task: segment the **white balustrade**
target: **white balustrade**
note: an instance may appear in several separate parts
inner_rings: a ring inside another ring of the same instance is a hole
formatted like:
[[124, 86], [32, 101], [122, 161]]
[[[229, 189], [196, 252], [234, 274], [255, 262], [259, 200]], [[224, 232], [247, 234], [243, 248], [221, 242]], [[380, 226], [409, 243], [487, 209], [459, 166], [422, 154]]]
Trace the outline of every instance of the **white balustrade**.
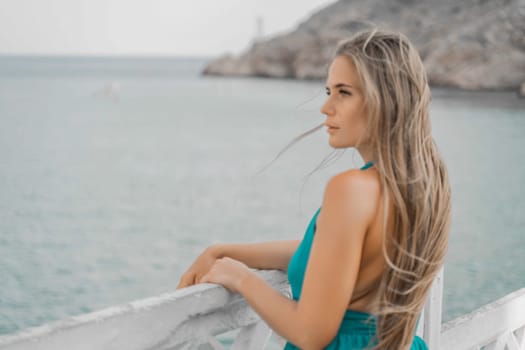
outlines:
[[469, 314], [461, 316], [443, 325], [441, 329], [441, 337], [439, 349], [444, 350], [454, 349], [455, 350], [469, 350], [473, 349], [488, 350], [525, 350], [525, 288], [522, 288], [496, 301], [482, 307]]
[[[231, 293], [218, 285], [202, 284], [154, 297], [145, 299], [29, 329], [13, 335], [0, 336], [0, 350], [27, 350], [31, 349], [46, 350], [56, 349], [103, 350], [177, 350], [181, 349], [218, 350], [226, 349], [243, 350], [282, 349], [284, 340], [272, 332], [240, 295]], [[471, 313], [441, 325], [441, 310], [443, 283], [443, 271], [441, 271], [433, 284], [418, 325], [417, 334], [423, 337], [431, 350], [525, 350], [525, 287]], [[257, 272], [278, 291], [289, 296], [289, 287], [285, 272], [273, 270]], [[225, 333], [232, 344], [226, 345]]]

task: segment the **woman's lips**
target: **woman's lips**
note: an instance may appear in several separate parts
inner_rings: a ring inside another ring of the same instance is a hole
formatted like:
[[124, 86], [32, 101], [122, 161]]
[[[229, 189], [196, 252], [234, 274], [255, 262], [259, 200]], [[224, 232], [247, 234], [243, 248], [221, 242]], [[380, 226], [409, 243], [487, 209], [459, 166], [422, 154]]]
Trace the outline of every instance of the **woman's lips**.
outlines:
[[339, 130], [339, 128], [327, 125], [327, 131], [328, 133], [332, 133], [336, 131], [338, 128]]

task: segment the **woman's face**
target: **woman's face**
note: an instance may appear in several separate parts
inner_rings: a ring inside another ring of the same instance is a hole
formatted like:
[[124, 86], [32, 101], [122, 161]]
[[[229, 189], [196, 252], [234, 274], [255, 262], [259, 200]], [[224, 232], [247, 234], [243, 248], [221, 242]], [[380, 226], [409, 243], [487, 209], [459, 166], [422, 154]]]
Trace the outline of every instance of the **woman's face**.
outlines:
[[365, 136], [367, 125], [367, 113], [364, 102], [363, 92], [358, 80], [355, 67], [351, 59], [346, 56], [337, 56], [330, 65], [326, 86], [327, 99], [321, 108], [321, 113], [325, 114], [327, 118], [325, 122], [329, 135], [329, 144], [334, 148], [338, 148], [355, 147], [358, 143], [363, 144], [365, 140]]

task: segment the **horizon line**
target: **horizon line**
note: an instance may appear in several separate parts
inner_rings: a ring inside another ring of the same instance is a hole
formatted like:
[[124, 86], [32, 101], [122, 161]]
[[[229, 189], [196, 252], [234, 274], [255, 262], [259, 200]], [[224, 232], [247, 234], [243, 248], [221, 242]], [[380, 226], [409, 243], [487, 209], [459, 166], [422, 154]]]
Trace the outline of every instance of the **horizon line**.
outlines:
[[65, 53], [5, 53], [0, 52], [0, 58], [80, 58], [119, 59], [127, 58], [132, 59], [204, 59], [209, 59], [218, 58], [226, 54], [218, 55], [211, 55], [213, 54], [205, 55], [181, 54], [89, 54], [73, 53], [71, 54]]

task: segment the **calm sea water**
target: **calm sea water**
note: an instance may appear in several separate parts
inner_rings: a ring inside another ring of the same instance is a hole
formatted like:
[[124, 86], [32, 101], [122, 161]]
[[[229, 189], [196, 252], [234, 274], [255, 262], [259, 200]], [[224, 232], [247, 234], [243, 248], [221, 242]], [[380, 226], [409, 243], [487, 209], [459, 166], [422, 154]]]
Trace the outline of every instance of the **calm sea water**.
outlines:
[[[331, 152], [324, 129], [298, 143], [261, 174], [256, 174], [295, 136], [325, 120], [318, 110], [324, 98], [322, 82], [200, 77], [205, 59], [0, 58], [0, 334], [12, 333], [24, 328], [173, 290], [182, 272], [202, 249], [213, 242], [246, 242], [302, 237], [308, 221], [320, 204], [326, 180], [338, 171], [363, 165], [357, 154], [349, 150], [330, 166], [306, 177]], [[445, 272], [444, 321], [449, 320], [525, 286], [525, 185], [525, 100], [519, 100], [513, 92], [467, 92], [433, 88], [432, 115], [435, 138], [449, 166], [454, 198], [453, 226]]]

